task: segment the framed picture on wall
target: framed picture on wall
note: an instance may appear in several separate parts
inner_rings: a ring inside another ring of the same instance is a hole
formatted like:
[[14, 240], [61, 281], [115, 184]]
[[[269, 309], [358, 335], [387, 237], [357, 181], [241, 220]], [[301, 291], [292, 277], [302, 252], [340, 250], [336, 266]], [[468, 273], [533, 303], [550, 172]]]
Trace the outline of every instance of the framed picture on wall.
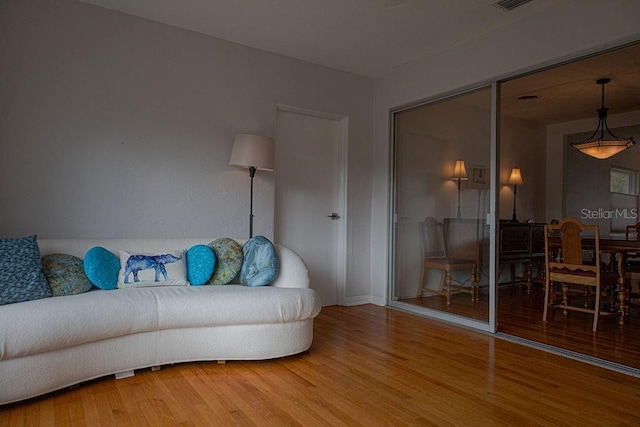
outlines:
[[468, 187], [475, 189], [489, 189], [489, 169], [483, 165], [473, 165], [470, 178], [468, 182]]

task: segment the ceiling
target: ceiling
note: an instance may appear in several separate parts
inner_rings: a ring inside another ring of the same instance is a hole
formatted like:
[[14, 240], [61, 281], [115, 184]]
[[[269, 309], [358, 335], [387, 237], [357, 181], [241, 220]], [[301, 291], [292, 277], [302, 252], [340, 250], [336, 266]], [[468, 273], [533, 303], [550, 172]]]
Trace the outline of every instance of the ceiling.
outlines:
[[557, 0], [533, 0], [509, 11], [495, 6], [496, 0], [252, 0], [80, 0], [85, 2], [216, 37], [248, 46], [373, 78], [381, 76], [403, 66], [527, 17], [558, 4]]
[[[558, 66], [505, 82], [501, 87], [501, 111], [508, 116], [541, 123], [546, 125], [590, 118], [597, 124], [597, 109], [601, 107], [602, 87], [595, 82], [600, 78], [610, 78], [611, 82], [605, 85], [605, 106], [609, 108], [608, 115], [632, 111], [640, 111], [640, 43]], [[517, 98], [533, 94], [537, 99], [521, 100]]]
[[[373, 78], [378, 77], [501, 27], [554, 7], [561, 3], [556, 0], [532, 0], [509, 11], [499, 8], [493, 0], [268, 0], [88, 0], [79, 0], [92, 4], [309, 62]], [[605, 102], [611, 114], [640, 109], [640, 44], [632, 47], [574, 62], [506, 82], [502, 87], [502, 112], [513, 117], [548, 124], [595, 117], [601, 101], [601, 88], [594, 82], [600, 77], [610, 77], [612, 82], [606, 85]], [[522, 95], [537, 95], [537, 99], [526, 101], [517, 100]]]

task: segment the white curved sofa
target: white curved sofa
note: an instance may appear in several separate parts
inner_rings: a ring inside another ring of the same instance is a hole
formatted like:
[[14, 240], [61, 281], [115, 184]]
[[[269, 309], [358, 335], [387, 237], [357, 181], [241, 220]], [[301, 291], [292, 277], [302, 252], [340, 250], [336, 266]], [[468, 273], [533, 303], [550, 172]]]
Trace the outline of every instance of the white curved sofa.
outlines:
[[[301, 258], [289, 249], [276, 245], [280, 268], [277, 279], [269, 286], [251, 288], [239, 285], [173, 286], [109, 290], [93, 290], [82, 294], [49, 298], [0, 306], [0, 405], [26, 399], [109, 374], [119, 377], [132, 375], [135, 369], [188, 361], [219, 360], [254, 360], [276, 358], [303, 352], [311, 346], [313, 335], [313, 319], [320, 312], [321, 304], [318, 294], [309, 288], [308, 272]], [[116, 253], [119, 248], [147, 252], [186, 249], [196, 244], [206, 244], [215, 239], [134, 239], [100, 240], [50, 239], [38, 240], [41, 254], [64, 253], [82, 257], [93, 246], [102, 246]]]

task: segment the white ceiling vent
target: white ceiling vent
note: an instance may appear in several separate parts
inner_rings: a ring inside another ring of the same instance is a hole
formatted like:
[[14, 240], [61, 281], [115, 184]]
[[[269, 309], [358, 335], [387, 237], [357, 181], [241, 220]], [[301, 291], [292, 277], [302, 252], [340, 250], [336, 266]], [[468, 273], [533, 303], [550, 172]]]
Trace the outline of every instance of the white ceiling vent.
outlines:
[[493, 4], [495, 6], [505, 11], [510, 11], [531, 1], [533, 0], [500, 0]]

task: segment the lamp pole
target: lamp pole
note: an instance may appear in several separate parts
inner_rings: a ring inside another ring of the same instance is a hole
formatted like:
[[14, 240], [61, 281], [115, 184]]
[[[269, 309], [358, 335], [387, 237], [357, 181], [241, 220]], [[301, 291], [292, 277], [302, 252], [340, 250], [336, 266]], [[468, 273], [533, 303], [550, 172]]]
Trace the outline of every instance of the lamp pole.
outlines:
[[457, 214], [456, 218], [460, 219], [461, 217], [460, 195], [461, 185], [461, 178], [462, 177], [458, 176], [457, 181], [457, 197], [458, 195], [457, 202]]
[[253, 217], [254, 219], [253, 210], [253, 183], [256, 170], [256, 167], [252, 166], [249, 167], [250, 179], [251, 182], [250, 187], [250, 211], [249, 228], [250, 234], [249, 238], [251, 239], [253, 236]]
[[516, 213], [516, 206], [517, 188], [517, 184], [514, 184], [514, 194], [513, 209], [512, 222], [520, 222], [517, 220]]

